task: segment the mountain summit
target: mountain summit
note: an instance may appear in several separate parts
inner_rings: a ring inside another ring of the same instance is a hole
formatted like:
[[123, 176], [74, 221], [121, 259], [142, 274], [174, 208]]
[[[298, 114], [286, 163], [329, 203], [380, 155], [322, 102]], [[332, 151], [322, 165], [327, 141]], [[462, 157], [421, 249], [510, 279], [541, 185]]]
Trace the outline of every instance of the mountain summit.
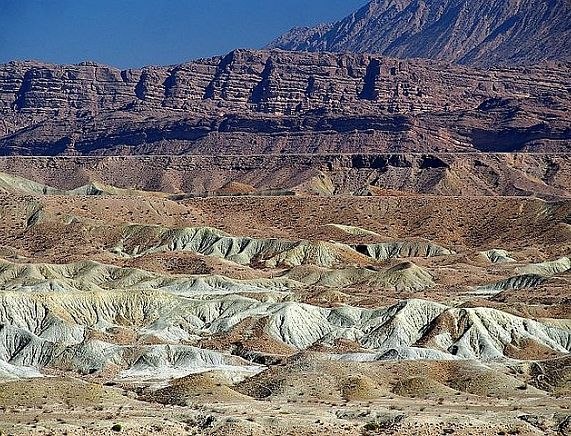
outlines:
[[269, 44], [268, 48], [276, 48], [299, 51], [368, 52], [403, 58], [420, 57], [481, 66], [534, 63], [546, 60], [571, 60], [571, 0], [373, 0], [351, 15], [335, 23], [319, 25], [313, 28], [295, 28]]

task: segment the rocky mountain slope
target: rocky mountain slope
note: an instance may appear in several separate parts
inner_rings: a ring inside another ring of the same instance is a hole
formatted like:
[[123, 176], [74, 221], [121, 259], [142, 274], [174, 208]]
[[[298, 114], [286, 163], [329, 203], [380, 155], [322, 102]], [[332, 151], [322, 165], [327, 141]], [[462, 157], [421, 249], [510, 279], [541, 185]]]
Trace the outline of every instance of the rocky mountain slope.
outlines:
[[529, 64], [547, 60], [569, 60], [571, 55], [571, 3], [567, 0], [513, 0], [499, 1], [477, 0], [373, 0], [356, 12], [335, 23], [309, 28], [295, 28], [271, 43], [267, 48], [279, 48], [287, 50], [377, 53], [402, 58], [428, 58], [482, 66], [499, 65]]
[[570, 64], [546, 64], [534, 67], [482, 70], [423, 60], [402, 60], [359, 54], [324, 54], [237, 50], [227, 55], [170, 67], [153, 67], [123, 71], [98, 64], [54, 65], [26, 62], [0, 65], [0, 155], [172, 154], [231, 154], [399, 152], [472, 151], [518, 151], [567, 152], [571, 146], [569, 119], [571, 71]]

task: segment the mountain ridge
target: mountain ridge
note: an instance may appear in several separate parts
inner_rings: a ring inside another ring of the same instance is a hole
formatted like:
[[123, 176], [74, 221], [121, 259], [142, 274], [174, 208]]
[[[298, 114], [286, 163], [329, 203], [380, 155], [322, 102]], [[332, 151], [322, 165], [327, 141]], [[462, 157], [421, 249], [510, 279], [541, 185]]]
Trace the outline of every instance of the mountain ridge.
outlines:
[[310, 27], [295, 28], [274, 40], [265, 48], [304, 51], [365, 52], [404, 58], [425, 58], [451, 61], [456, 63], [480, 66], [531, 64], [546, 60], [569, 60], [571, 55], [571, 3], [567, 0], [511, 0], [504, 2], [449, 0], [440, 1], [426, 0], [373, 0], [355, 12], [337, 22]]
[[427, 60], [402, 60], [373, 55], [244, 50], [236, 50], [226, 55], [173, 66], [122, 70], [90, 62], [77, 65], [62, 65], [14, 62], [0, 66], [0, 155], [185, 154], [360, 153], [397, 152], [512, 152], [566, 152], [570, 149], [571, 133], [566, 114], [570, 104], [571, 63], [549, 62], [532, 67], [480, 69]]

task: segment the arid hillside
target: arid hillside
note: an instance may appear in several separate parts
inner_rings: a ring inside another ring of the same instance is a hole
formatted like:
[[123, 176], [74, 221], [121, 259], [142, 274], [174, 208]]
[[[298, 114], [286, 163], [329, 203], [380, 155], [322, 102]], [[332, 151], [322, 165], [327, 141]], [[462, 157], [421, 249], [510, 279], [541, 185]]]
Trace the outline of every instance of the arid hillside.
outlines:
[[[7, 192], [32, 193], [56, 193], [60, 191], [72, 191], [76, 194], [105, 193], [121, 194], [121, 190], [134, 191], [152, 191], [159, 195], [176, 199], [201, 196], [291, 196], [300, 195], [405, 196], [413, 194], [426, 194], [448, 196], [502, 196], [535, 197], [551, 200], [571, 198], [571, 156], [564, 154], [542, 154], [440, 153], [410, 154], [327, 154], [191, 156], [175, 156], [9, 157], [0, 158], [0, 190]], [[26, 179], [31, 179], [37, 184], [32, 184]]]

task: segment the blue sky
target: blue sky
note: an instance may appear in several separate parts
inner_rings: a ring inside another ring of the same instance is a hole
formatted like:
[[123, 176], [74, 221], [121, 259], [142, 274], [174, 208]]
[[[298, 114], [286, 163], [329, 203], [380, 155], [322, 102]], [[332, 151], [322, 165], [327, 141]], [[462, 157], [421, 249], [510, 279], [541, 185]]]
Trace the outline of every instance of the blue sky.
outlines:
[[343, 17], [367, 2], [366, 0], [0, 0], [0, 63], [15, 60], [33, 59], [61, 63], [76, 63], [86, 60], [92, 60], [121, 67], [134, 67], [153, 64], [160, 65], [179, 63], [196, 58], [222, 54], [236, 48], [259, 48], [292, 27], [333, 21]]

